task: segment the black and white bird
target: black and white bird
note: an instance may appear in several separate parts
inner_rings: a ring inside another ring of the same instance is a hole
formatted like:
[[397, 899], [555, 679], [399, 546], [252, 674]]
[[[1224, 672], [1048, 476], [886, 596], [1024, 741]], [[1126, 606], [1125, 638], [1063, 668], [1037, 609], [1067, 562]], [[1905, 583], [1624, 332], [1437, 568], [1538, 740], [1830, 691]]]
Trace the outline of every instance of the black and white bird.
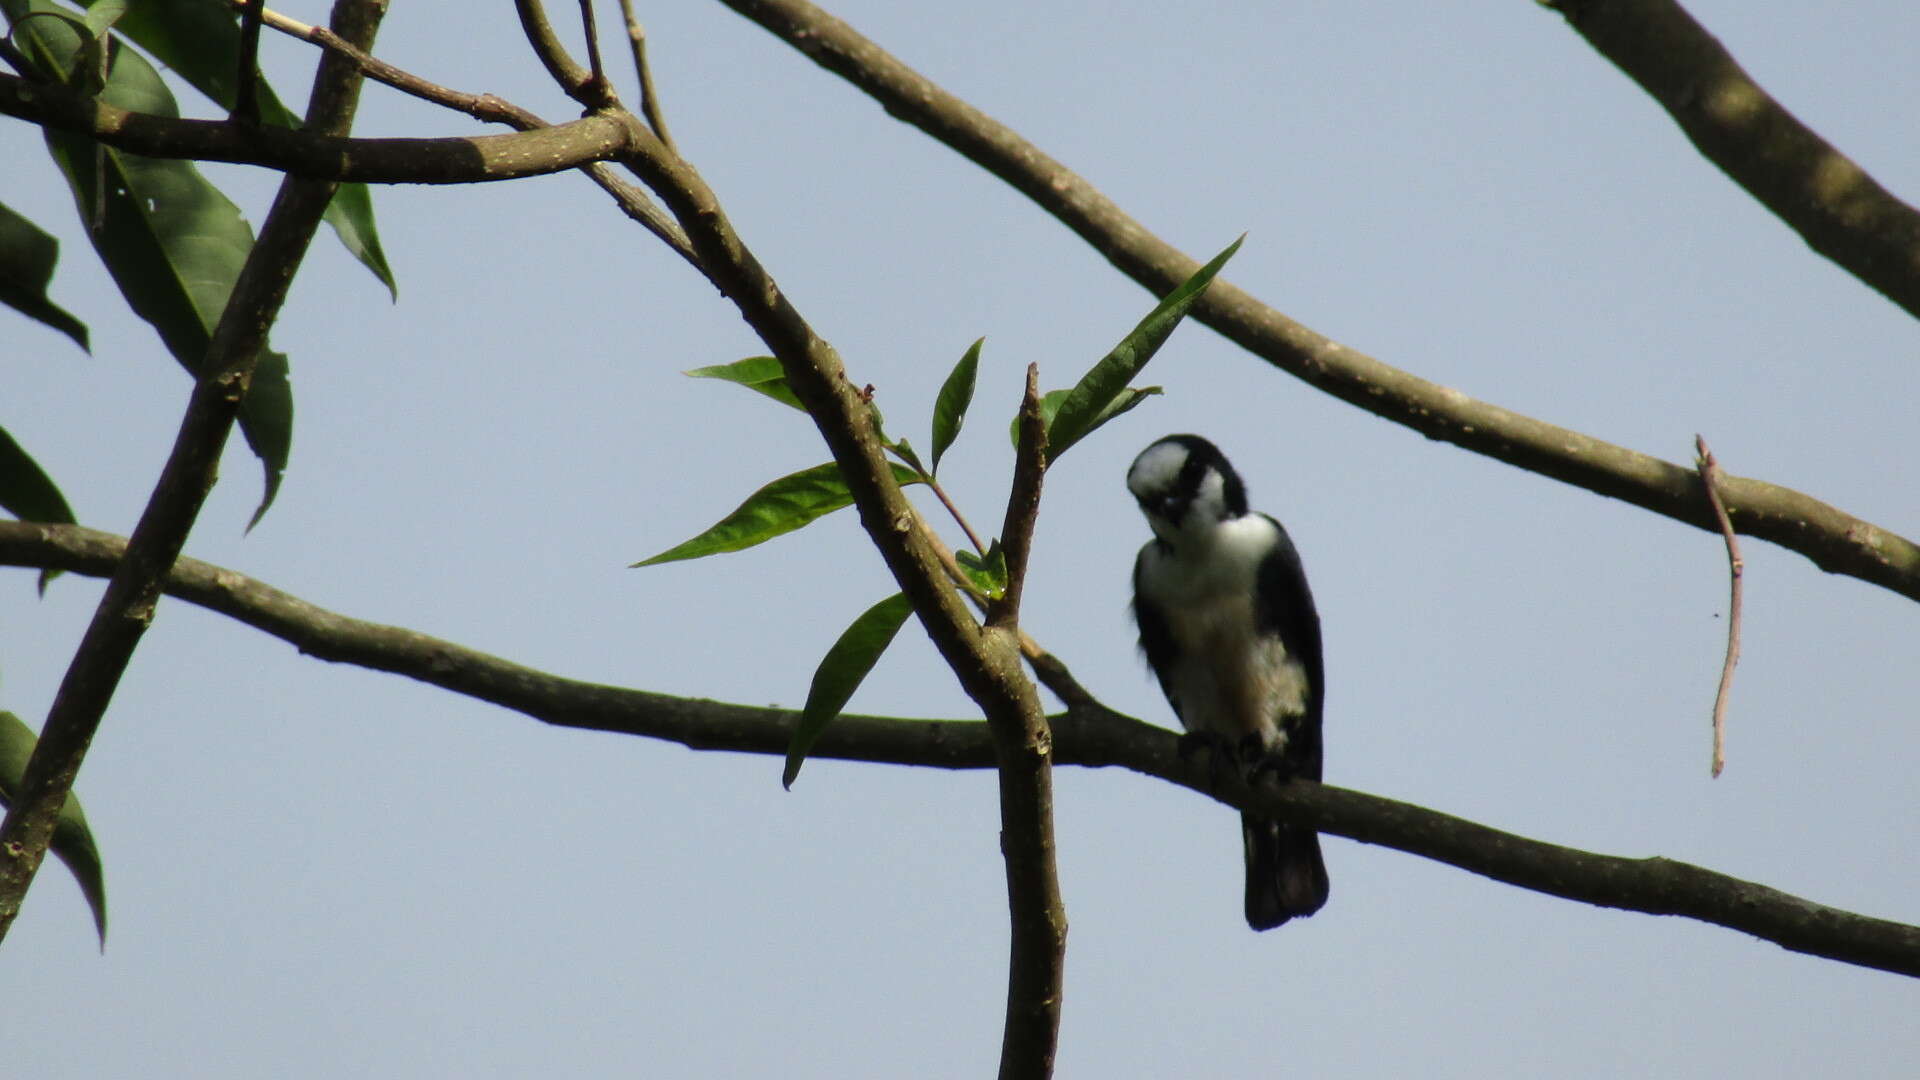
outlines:
[[[1249, 511], [1244, 485], [1233, 467], [1212, 443], [1194, 434], [1169, 435], [1146, 448], [1131, 465], [1126, 481], [1156, 537], [1140, 550], [1133, 573], [1134, 603], [1141, 647], [1177, 717], [1189, 735], [1247, 766], [1318, 781], [1322, 770], [1323, 663], [1319, 620], [1298, 554], [1285, 529], [1270, 515]], [[1327, 900], [1329, 884], [1315, 831], [1243, 813], [1246, 872], [1245, 915], [1254, 930], [1265, 930], [1316, 912]]]

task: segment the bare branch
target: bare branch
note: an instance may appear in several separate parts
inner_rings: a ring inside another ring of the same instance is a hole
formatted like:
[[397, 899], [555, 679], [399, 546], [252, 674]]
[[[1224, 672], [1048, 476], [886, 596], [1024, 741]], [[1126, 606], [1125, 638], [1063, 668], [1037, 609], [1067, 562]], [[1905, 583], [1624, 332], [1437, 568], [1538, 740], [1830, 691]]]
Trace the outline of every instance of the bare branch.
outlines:
[[1913, 315], [1920, 316], [1920, 213], [1881, 187], [1869, 174], [1807, 127], [1761, 88], [1723, 47], [1674, 0], [1547, 0], [1590, 45], [1622, 70], [1665, 108], [1700, 152], [1823, 255]]
[[641, 95], [640, 102], [641, 115], [667, 148], [677, 153], [677, 148], [668, 130], [647, 59], [644, 27], [636, 18], [631, 0], [620, 0], [624, 20]]
[[[1254, 354], [1331, 395], [1438, 440], [1712, 531], [1717, 525], [1700, 499], [1694, 470], [1503, 409], [1387, 365], [1295, 322], [1228, 282], [1216, 280], [1192, 311], [1194, 316]], [[918, 127], [1028, 196], [1156, 296], [1165, 294], [1197, 269], [1199, 262], [1160, 240], [1076, 174], [1015, 133], [909, 68], [839, 20], [804, 0], [723, 0], [730, 6], [878, 101], [888, 113]], [[1920, 545], [1801, 493], [1756, 480], [1726, 477], [1720, 490], [1742, 531], [1799, 552], [1826, 571], [1847, 574], [1920, 601]]]
[[1716, 778], [1721, 775], [1725, 764], [1724, 745], [1725, 717], [1735, 667], [1739, 659], [1741, 643], [1744, 564], [1738, 545], [1737, 537], [1718, 489], [1722, 474], [1718, 463], [1702, 437], [1696, 433], [1697, 465], [1706, 494], [1721, 529], [1728, 555], [1730, 575], [1730, 601], [1728, 621], [1728, 642], [1712, 714], [1712, 742], [1711, 775]]
[[1024, 392], [1017, 419], [1019, 439], [1015, 467], [1001, 534], [1008, 575], [1007, 585], [1003, 595], [989, 606], [987, 621], [990, 626], [1017, 627], [1019, 608], [1039, 505], [1041, 487], [1047, 460], [1047, 432], [1038, 389], [1038, 364], [1029, 364]]
[[[74, 781], [120, 679], [153, 616], [164, 582], [216, 478], [218, 462], [272, 325], [337, 184], [289, 176], [284, 181], [231, 292], [211, 340], [171, 454], [62, 681], [0, 833], [0, 938], [11, 926], [37, 870]], [[319, 66], [306, 119], [314, 131], [335, 135], [349, 129], [362, 80], [356, 68], [329, 55]], [[337, 0], [332, 16], [337, 30], [348, 39], [369, 44], [385, 10], [385, 0]]]
[[[523, 132], [551, 127], [546, 121], [534, 113], [491, 94], [474, 94], [450, 89], [403, 70], [352, 46], [324, 27], [313, 27], [269, 9], [262, 14], [265, 24], [285, 34], [305, 40], [351, 60], [367, 77], [409, 94], [484, 121], [502, 123]], [[693, 252], [680, 228], [641, 188], [620, 178], [607, 165], [597, 162], [577, 166], [616, 201], [622, 211], [670, 246], [681, 258], [693, 261]], [[229, 0], [237, 6], [247, 0]]]
[[[1618, 858], [1536, 841], [1416, 806], [1331, 786], [1297, 783], [1255, 791], [1224, 783], [1216, 794], [1204, 762], [1181, 759], [1174, 734], [1088, 702], [1050, 717], [1057, 764], [1128, 769], [1177, 783], [1204, 796], [1311, 823], [1316, 829], [1453, 865], [1507, 884], [1595, 905], [1695, 919], [1755, 935], [1799, 952], [1920, 978], [1920, 928], [1825, 907], [1772, 889], [1673, 860]], [[395, 674], [516, 711], [551, 725], [662, 739], [695, 749], [785, 755], [800, 713], [658, 694], [566, 679], [406, 629], [362, 621], [328, 611], [231, 570], [181, 557], [164, 581], [166, 594], [237, 619], [321, 659]], [[996, 764], [992, 740], [984, 722], [842, 715], [823, 733], [811, 757], [952, 769], [984, 769]], [[109, 576], [126, 548], [120, 537], [77, 526], [0, 521], [0, 564]]]
[[467, 183], [499, 181], [558, 172], [614, 158], [624, 151], [626, 125], [618, 117], [590, 116], [565, 124], [513, 134], [427, 139], [355, 139], [265, 125], [249, 128], [216, 121], [171, 118], [125, 110], [96, 99], [78, 97], [62, 89], [0, 74], [0, 112], [51, 128], [75, 132], [127, 151], [154, 157], [220, 161], [268, 167], [305, 178], [374, 183]]

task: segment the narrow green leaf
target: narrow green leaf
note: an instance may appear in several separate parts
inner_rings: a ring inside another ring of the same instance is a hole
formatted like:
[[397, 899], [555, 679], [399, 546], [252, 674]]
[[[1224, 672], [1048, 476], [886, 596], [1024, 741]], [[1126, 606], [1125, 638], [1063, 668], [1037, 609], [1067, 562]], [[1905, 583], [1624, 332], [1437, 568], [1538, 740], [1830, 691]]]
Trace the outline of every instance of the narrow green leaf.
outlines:
[[1004, 594], [1009, 576], [1001, 541], [997, 538], [989, 543], [989, 549], [984, 558], [976, 553], [964, 548], [956, 552], [956, 562], [971, 583], [989, 598], [998, 599]]
[[984, 338], [980, 338], [971, 345], [946, 379], [936, 399], [932, 421], [931, 454], [936, 475], [942, 456], [956, 439], [963, 425], [975, 391], [978, 361]]
[[886, 444], [888, 449], [894, 452], [904, 462], [919, 473], [923, 479], [929, 473], [905, 437], [891, 443]]
[[[129, 7], [116, 29], [221, 107], [231, 110], [236, 100], [240, 37], [238, 18], [227, 0], [144, 0]], [[325, 216], [342, 245], [397, 297], [397, 285], [380, 242], [369, 188], [363, 183], [340, 184]], [[256, 87], [262, 122], [288, 128], [300, 128], [301, 120], [286, 108], [262, 77]]]
[[783, 787], [791, 789], [807, 754], [828, 725], [840, 712], [890, 644], [913, 608], [905, 593], [897, 593], [870, 607], [841, 634], [817, 667], [800, 720], [790, 743], [782, 778]]
[[[48, 146], [71, 186], [83, 220], [93, 221], [96, 207], [105, 211], [88, 235], [133, 310], [155, 327], [172, 356], [191, 373], [203, 365], [212, 333], [253, 243], [252, 232], [234, 204], [188, 163], [127, 154], [66, 133], [48, 131]], [[239, 421], [243, 434], [261, 460], [265, 478], [261, 512], [269, 505], [284, 473], [291, 439], [292, 412], [283, 356], [269, 352], [261, 356], [252, 392], [242, 404]], [[103, 98], [124, 108], [169, 117], [178, 115], [176, 103], [155, 70], [132, 49], [119, 49]], [[73, 28], [46, 18], [16, 25], [16, 39], [55, 69], [79, 44]], [[4, 0], [9, 13], [23, 4], [36, 10], [53, 10], [44, 0]]]
[[[107, 918], [103, 865], [77, 795], [71, 793], [57, 821], [49, 850], [66, 864], [75, 877], [91, 910], [102, 950], [107, 932]], [[0, 804], [11, 806], [38, 738], [33, 730], [11, 712], [0, 711]]]
[[778, 359], [770, 356], [758, 356], [743, 359], [729, 364], [704, 367], [683, 372], [690, 377], [719, 379], [738, 384], [803, 412], [805, 408], [788, 385]]
[[76, 520], [58, 488], [35, 461], [5, 429], [0, 429], [0, 507], [21, 520], [54, 523], [72, 523]]
[[[75, 517], [58, 488], [37, 463], [5, 429], [0, 429], [0, 507], [22, 520], [56, 523], [75, 523]], [[48, 584], [65, 571], [43, 568], [37, 578], [37, 591], [44, 596]]]
[[[631, 565], [639, 567], [742, 550], [796, 529], [852, 503], [852, 497], [837, 463], [830, 462], [782, 477], [760, 488], [730, 514], [699, 535], [661, 553]], [[904, 466], [892, 464], [895, 481], [902, 486], [921, 481], [919, 475]]]
[[1110, 403], [1142, 369], [1169, 336], [1244, 240], [1244, 234], [1167, 296], [1103, 359], [1083, 376], [1060, 407], [1049, 428], [1048, 463], [1056, 461], [1073, 444], [1117, 413], [1108, 409]]
[[67, 335], [86, 351], [89, 347], [87, 326], [52, 302], [46, 293], [58, 259], [59, 240], [0, 202], [0, 302]]
[[[1160, 395], [1164, 392], [1161, 386], [1135, 387], [1125, 388], [1110, 400], [1104, 410], [1095, 417], [1089, 431], [1096, 429], [1115, 417], [1135, 407], [1148, 396]], [[1044, 422], [1050, 424], [1072, 391], [1065, 389], [1058, 389], [1042, 394], [1041, 409]], [[1009, 424], [1010, 440], [1017, 449], [1019, 441], [1019, 419], [1017, 414]], [[1054, 455], [1050, 446], [1047, 456], [1050, 464]]]

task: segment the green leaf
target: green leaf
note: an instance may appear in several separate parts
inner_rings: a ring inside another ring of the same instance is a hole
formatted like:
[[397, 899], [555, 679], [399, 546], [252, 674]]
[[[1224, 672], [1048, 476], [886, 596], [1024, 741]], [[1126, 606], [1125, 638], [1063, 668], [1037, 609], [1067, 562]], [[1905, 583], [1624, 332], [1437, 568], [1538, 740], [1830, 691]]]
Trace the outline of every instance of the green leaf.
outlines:
[[1244, 240], [1244, 234], [1167, 296], [1103, 359], [1096, 364], [1078, 381], [1049, 424], [1048, 463], [1056, 461], [1072, 445], [1118, 412], [1109, 408], [1111, 402], [1141, 370], [1169, 336]]
[[96, 38], [101, 37], [125, 15], [128, 7], [128, 0], [89, 0], [84, 18], [84, 22], [89, 32]]
[[963, 573], [974, 586], [991, 599], [998, 599], [1004, 594], [1009, 576], [1001, 541], [997, 538], [989, 543], [989, 549], [984, 558], [972, 551], [963, 549], [956, 552], [956, 561]]
[[[851, 504], [852, 497], [837, 463], [830, 462], [782, 477], [760, 488], [730, 514], [699, 535], [661, 553], [631, 565], [639, 567], [742, 550], [804, 526], [817, 518]], [[894, 480], [902, 486], [921, 481], [917, 474], [904, 466], [892, 464]]]
[[[1090, 430], [1096, 429], [1115, 417], [1135, 407], [1148, 396], [1160, 395], [1164, 392], [1162, 386], [1126, 387], [1110, 400], [1104, 410], [1096, 416]], [[1050, 424], [1072, 391], [1065, 389], [1057, 389], [1043, 394], [1041, 401], [1041, 410], [1044, 422]], [[1019, 442], [1019, 418], [1017, 414], [1009, 424], [1010, 440], [1017, 449]], [[1049, 446], [1048, 457], [1050, 464], [1055, 454]]]
[[[70, 793], [56, 824], [49, 850], [66, 864], [75, 877], [91, 910], [102, 950], [107, 932], [107, 917], [103, 865], [77, 795]], [[0, 804], [11, 805], [20, 787], [27, 763], [38, 741], [35, 733], [13, 713], [0, 710]]]
[[895, 453], [903, 461], [918, 473], [920, 478], [924, 479], [928, 474], [926, 469], [905, 437], [891, 443], [886, 444], [888, 449]]
[[0, 302], [67, 335], [84, 350], [89, 350], [87, 326], [52, 302], [46, 293], [58, 258], [59, 240], [4, 204], [0, 204]]
[[[130, 6], [116, 28], [207, 97], [230, 111], [236, 102], [241, 37], [237, 15], [225, 0], [144, 0]], [[397, 284], [384, 255], [374, 217], [370, 189], [363, 183], [342, 183], [337, 190], [325, 218], [344, 247], [397, 297]], [[297, 129], [303, 122], [282, 104], [263, 78], [256, 86], [261, 122]]]
[[[156, 328], [171, 355], [192, 373], [204, 364], [210, 338], [253, 243], [252, 232], [236, 207], [189, 163], [127, 154], [66, 133], [48, 131], [48, 146], [74, 193], [83, 221], [95, 221], [95, 208], [105, 211], [88, 235], [133, 310]], [[283, 356], [269, 352], [261, 356], [252, 391], [241, 404], [239, 422], [244, 436], [262, 461], [266, 490], [255, 521], [276, 493], [290, 452], [292, 412]], [[120, 48], [103, 97], [122, 108], [169, 117], [178, 115], [177, 105], [153, 68], [133, 50]], [[58, 68], [78, 45], [78, 35], [68, 26], [47, 18], [16, 25], [16, 37], [50, 67]], [[43, 0], [2, 0], [9, 13], [21, 6], [52, 10]]]
[[75, 519], [61, 492], [36, 462], [5, 429], [0, 429], [0, 507], [23, 521], [59, 523], [73, 523]]
[[[76, 518], [58, 488], [37, 463], [5, 429], [0, 429], [0, 507], [21, 520], [72, 524]], [[37, 577], [37, 591], [44, 596], [47, 585], [64, 571], [44, 568]]]
[[975, 390], [978, 361], [984, 338], [980, 338], [971, 345], [946, 379], [936, 399], [932, 421], [931, 455], [935, 474], [945, 452], [955, 441], [962, 427]]
[[800, 720], [790, 743], [782, 778], [783, 787], [791, 788], [808, 753], [828, 725], [840, 712], [890, 644], [913, 608], [905, 593], [897, 593], [870, 607], [841, 634], [817, 667]]
[[684, 372], [687, 376], [699, 378], [715, 378], [735, 383], [804, 412], [805, 408], [788, 385], [778, 359], [770, 356], [758, 356], [743, 359], [729, 364], [705, 367]]

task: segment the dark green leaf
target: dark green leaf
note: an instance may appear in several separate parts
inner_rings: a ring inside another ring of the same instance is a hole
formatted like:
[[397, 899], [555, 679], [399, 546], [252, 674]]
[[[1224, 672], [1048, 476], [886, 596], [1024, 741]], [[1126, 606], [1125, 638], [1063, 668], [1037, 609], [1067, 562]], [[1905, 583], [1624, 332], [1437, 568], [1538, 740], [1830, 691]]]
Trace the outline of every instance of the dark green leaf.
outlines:
[[705, 367], [683, 372], [688, 376], [700, 378], [717, 378], [740, 385], [804, 412], [804, 407], [788, 385], [778, 360], [770, 355], [746, 358], [729, 364]]
[[[49, 850], [66, 864], [78, 882], [92, 913], [102, 950], [108, 926], [102, 862], [77, 795], [70, 794], [58, 819]], [[18, 790], [37, 740], [35, 733], [13, 713], [0, 710], [0, 803], [10, 806]]]
[[0, 429], [0, 507], [21, 520], [54, 523], [73, 523], [75, 519], [61, 492], [30, 455], [26, 453], [5, 429]]
[[58, 257], [58, 240], [4, 204], [0, 204], [0, 302], [69, 336], [84, 350], [88, 349], [88, 331], [85, 325], [49, 300], [47, 291]]
[[1048, 462], [1056, 461], [1071, 446], [1115, 413], [1108, 405], [1140, 371], [1170, 335], [1244, 239], [1244, 234], [1162, 300], [1111, 352], [1084, 375], [1059, 408], [1049, 427]]
[[[69, 134], [49, 131], [46, 140], [74, 193], [83, 220], [93, 220], [95, 207], [105, 211], [89, 237], [134, 311], [156, 328], [171, 354], [192, 373], [204, 363], [210, 338], [253, 243], [252, 233], [236, 207], [189, 163], [130, 155]], [[269, 352], [261, 356], [252, 394], [242, 403], [239, 426], [263, 464], [266, 479], [262, 509], [269, 504], [285, 470], [292, 423], [291, 397], [286, 388], [285, 357]], [[104, 98], [124, 108], [169, 117], [178, 115], [174, 100], [154, 69], [132, 49], [119, 49]], [[43, 18], [16, 27], [24, 44], [56, 68], [78, 43], [72, 28]], [[47, 10], [44, 0], [3, 0], [9, 10], [22, 4]]]
[[955, 441], [962, 427], [975, 390], [978, 361], [984, 338], [980, 338], [971, 345], [945, 381], [936, 399], [932, 421], [931, 455], [935, 474], [945, 452]]
[[800, 720], [789, 746], [781, 783], [790, 789], [808, 753], [826, 727], [840, 712], [890, 644], [913, 608], [905, 593], [897, 593], [874, 605], [859, 617], [839, 637], [817, 667]]
[[971, 583], [989, 598], [998, 599], [1004, 594], [1008, 579], [1008, 571], [1001, 541], [997, 538], [990, 542], [989, 549], [984, 558], [970, 550], [962, 549], [956, 552], [956, 562]]
[[[837, 464], [831, 462], [782, 477], [760, 488], [730, 514], [699, 535], [657, 555], [630, 565], [639, 567], [742, 550], [797, 529], [826, 514], [851, 504], [852, 498]], [[906, 467], [893, 464], [894, 480], [903, 486], [920, 481], [918, 475]]]
[[[225, 0], [144, 0], [131, 6], [116, 28], [207, 97], [230, 111], [236, 100], [240, 37], [237, 15]], [[397, 285], [384, 256], [376, 226], [369, 187], [360, 183], [345, 183], [339, 187], [325, 215], [343, 246], [397, 296]], [[261, 122], [296, 129], [302, 124], [261, 78], [257, 87]]]

